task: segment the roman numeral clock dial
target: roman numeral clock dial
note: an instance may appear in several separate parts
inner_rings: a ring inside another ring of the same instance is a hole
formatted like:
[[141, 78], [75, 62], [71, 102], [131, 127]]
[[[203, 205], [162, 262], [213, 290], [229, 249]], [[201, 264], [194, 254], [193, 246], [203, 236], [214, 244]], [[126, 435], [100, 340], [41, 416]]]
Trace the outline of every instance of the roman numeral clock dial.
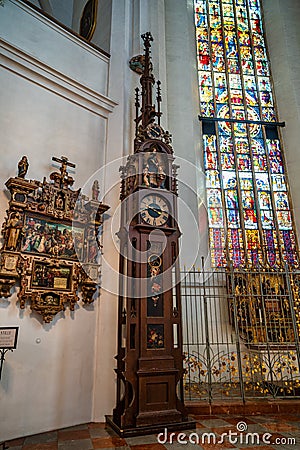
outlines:
[[154, 226], [162, 226], [166, 224], [169, 218], [170, 212], [169, 206], [166, 201], [162, 196], [151, 194], [149, 194], [142, 199], [140, 205], [140, 212], [142, 220], [147, 224]]

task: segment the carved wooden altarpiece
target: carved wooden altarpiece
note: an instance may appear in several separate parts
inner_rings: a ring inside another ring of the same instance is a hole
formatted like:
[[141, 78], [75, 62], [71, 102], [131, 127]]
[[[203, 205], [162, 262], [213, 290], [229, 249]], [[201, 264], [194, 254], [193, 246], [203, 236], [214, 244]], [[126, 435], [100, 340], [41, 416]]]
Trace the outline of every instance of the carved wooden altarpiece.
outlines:
[[76, 167], [64, 157], [52, 159], [60, 164], [59, 171], [51, 172], [49, 183], [44, 177], [43, 181], [25, 179], [29, 164], [25, 155], [18, 164], [18, 176], [10, 179], [5, 183], [11, 195], [6, 218], [2, 228], [4, 241], [0, 254], [0, 297], [7, 298], [11, 296], [11, 288], [19, 281], [20, 287], [18, 294], [19, 305], [22, 310], [29, 301], [32, 310], [42, 315], [44, 322], [49, 323], [58, 312], [65, 310], [66, 303], [73, 312], [78, 301], [80, 290], [83, 303], [88, 304], [93, 303], [100, 271], [99, 258], [102, 251], [98, 239], [103, 219], [103, 214], [109, 207], [98, 200], [99, 193], [98, 180], [94, 181], [91, 198], [81, 194], [80, 190], [71, 190], [74, 180], [67, 171], [68, 167]]

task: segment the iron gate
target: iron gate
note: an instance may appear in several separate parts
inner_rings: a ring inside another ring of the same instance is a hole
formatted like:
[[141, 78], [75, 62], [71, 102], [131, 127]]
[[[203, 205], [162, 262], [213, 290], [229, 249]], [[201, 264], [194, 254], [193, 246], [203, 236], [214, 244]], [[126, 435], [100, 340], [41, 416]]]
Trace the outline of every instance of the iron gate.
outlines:
[[194, 401], [204, 400], [210, 403], [217, 400], [236, 399], [246, 400], [256, 398], [269, 398], [300, 397], [299, 307], [300, 273], [291, 271], [288, 267], [277, 271], [236, 270], [222, 268], [208, 271], [203, 268], [189, 271], [183, 271], [183, 280], [181, 284], [182, 301], [184, 365], [186, 370], [184, 381], [185, 400]]

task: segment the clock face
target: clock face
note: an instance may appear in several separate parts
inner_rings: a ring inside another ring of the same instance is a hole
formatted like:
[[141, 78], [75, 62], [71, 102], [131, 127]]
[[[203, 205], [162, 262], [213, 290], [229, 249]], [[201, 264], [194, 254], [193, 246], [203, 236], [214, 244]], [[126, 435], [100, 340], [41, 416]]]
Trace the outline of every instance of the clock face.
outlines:
[[163, 131], [161, 127], [157, 124], [153, 123], [147, 127], [147, 134], [150, 138], [154, 138], [154, 139], [158, 138], [162, 135]]
[[142, 199], [140, 205], [140, 213], [143, 221], [148, 224], [155, 226], [160, 226], [165, 225], [169, 218], [169, 214], [170, 212], [169, 207], [165, 199], [159, 195], [153, 194], [149, 194]]

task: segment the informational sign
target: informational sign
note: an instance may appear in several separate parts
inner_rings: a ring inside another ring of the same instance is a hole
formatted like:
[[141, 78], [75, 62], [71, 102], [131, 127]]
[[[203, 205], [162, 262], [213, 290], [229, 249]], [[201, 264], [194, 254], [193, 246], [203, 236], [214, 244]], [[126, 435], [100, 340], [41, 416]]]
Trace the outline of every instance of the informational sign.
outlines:
[[18, 333], [19, 327], [0, 327], [0, 349], [16, 349], [17, 343]]

